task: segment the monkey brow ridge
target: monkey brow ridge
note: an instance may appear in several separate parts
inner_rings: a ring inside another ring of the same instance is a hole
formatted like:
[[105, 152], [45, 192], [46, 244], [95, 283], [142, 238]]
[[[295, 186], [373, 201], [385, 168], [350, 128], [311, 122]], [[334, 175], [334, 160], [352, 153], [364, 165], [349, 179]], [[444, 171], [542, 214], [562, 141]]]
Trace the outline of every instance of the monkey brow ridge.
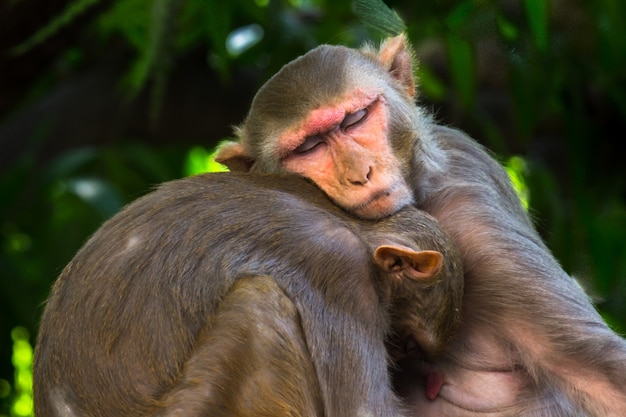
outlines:
[[288, 129], [280, 135], [281, 150], [283, 155], [298, 147], [308, 137], [328, 132], [338, 126], [347, 114], [366, 108], [379, 98], [378, 92], [371, 92], [367, 93], [360, 89], [350, 92], [345, 100], [339, 100], [340, 105], [321, 107], [311, 111], [308, 116], [303, 122], [292, 129]]

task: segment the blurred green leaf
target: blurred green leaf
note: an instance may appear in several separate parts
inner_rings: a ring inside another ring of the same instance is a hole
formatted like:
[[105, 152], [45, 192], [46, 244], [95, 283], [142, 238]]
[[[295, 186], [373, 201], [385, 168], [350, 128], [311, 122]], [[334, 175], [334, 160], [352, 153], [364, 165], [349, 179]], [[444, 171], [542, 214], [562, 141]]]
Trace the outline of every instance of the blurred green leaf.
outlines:
[[444, 99], [448, 91], [445, 84], [431, 71], [424, 65], [419, 65], [417, 69], [418, 84], [418, 88], [423, 91], [426, 96], [435, 101], [439, 101]]
[[466, 108], [470, 108], [474, 106], [476, 93], [475, 74], [473, 52], [470, 43], [465, 40], [461, 39], [451, 34], [447, 36], [446, 41], [453, 81], [460, 98]]
[[106, 218], [110, 217], [119, 211], [123, 205], [123, 201], [115, 187], [109, 182], [100, 178], [75, 178], [64, 181], [61, 185], [60, 192], [71, 192], [83, 200], [91, 205]]
[[524, 3], [531, 31], [537, 47], [542, 51], [546, 51], [548, 44], [548, 22], [549, 0], [524, 0]]
[[529, 190], [525, 180], [525, 175], [527, 174], [528, 168], [525, 160], [519, 156], [511, 156], [505, 164], [505, 169], [520, 200], [524, 209], [528, 210], [529, 206]]
[[363, 24], [381, 33], [386, 36], [396, 36], [406, 31], [406, 25], [397, 13], [390, 8], [381, 0], [353, 0], [353, 10]]
[[34, 406], [32, 390], [32, 376], [33, 350], [29, 340], [29, 334], [26, 328], [20, 326], [13, 329], [11, 333], [13, 341], [13, 349], [12, 362], [15, 368], [15, 381], [14, 385], [16, 393], [16, 398], [12, 406], [12, 415], [22, 417], [30, 417], [34, 415]]
[[462, 27], [466, 25], [470, 19], [475, 9], [475, 5], [473, 0], [464, 0], [457, 4], [453, 10], [448, 14], [446, 18], [446, 22], [449, 28], [456, 32]]
[[98, 151], [95, 147], [78, 147], [61, 154], [51, 162], [47, 170], [48, 178], [60, 178], [70, 176], [91, 164], [97, 159]]
[[228, 170], [226, 167], [216, 162], [215, 159], [216, 150], [210, 152], [200, 146], [196, 146], [189, 150], [184, 165], [184, 170], [185, 176], [190, 176], [210, 172], [227, 172]]
[[497, 20], [498, 28], [500, 33], [504, 39], [510, 42], [517, 40], [519, 36], [519, 31], [517, 27], [511, 22], [502, 15], [498, 15]]
[[16, 55], [22, 54], [30, 50], [43, 42], [60, 30], [65, 26], [69, 24], [77, 17], [94, 5], [100, 1], [98, 0], [77, 0], [70, 3], [62, 13], [56, 17], [49, 23], [40, 29], [24, 42], [12, 48], [11, 52]]
[[105, 38], [111, 38], [115, 36], [119, 36], [127, 42], [137, 51], [141, 51], [148, 45], [149, 37], [150, 13], [150, 8], [145, 0], [120, 0], [115, 2], [98, 17], [96, 24], [98, 30], [101, 36]]

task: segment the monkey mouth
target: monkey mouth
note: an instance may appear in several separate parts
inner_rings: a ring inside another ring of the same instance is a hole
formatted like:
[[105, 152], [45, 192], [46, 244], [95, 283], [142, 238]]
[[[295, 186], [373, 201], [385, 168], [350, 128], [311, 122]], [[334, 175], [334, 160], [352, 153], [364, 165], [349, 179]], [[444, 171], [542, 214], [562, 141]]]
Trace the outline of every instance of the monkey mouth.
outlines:
[[402, 208], [412, 203], [412, 198], [405, 196], [401, 193], [396, 195], [399, 188], [398, 186], [392, 186], [376, 192], [370, 196], [370, 198], [359, 204], [347, 207], [346, 210], [362, 218], [375, 220], [389, 216]]
[[[454, 378], [450, 379], [447, 377], [446, 373], [432, 366], [431, 362], [427, 361], [417, 361], [416, 367], [411, 370], [421, 376], [423, 383], [422, 387], [425, 395], [429, 401], [440, 401], [448, 404], [453, 407], [477, 414], [491, 415], [495, 413], [502, 413], [512, 409], [514, 406], [514, 399], [498, 399], [488, 396], [477, 398], [468, 396], [471, 395], [464, 391], [462, 386], [455, 382]], [[506, 373], [517, 372], [516, 370], [495, 368], [485, 372], [500, 373]]]
[[391, 197], [393, 191], [390, 187], [386, 189], [382, 190], [375, 193], [367, 200], [364, 202], [347, 208], [347, 210], [356, 214], [362, 217], [374, 219], [385, 217], [393, 213], [395, 208], [395, 204], [390, 208], [388, 210], [382, 211], [378, 209], [372, 211], [373, 206], [380, 202], [384, 199]]
[[434, 401], [440, 394], [442, 388], [446, 382], [444, 375], [436, 372], [429, 372], [426, 376], [425, 387], [425, 391], [426, 395], [429, 400]]

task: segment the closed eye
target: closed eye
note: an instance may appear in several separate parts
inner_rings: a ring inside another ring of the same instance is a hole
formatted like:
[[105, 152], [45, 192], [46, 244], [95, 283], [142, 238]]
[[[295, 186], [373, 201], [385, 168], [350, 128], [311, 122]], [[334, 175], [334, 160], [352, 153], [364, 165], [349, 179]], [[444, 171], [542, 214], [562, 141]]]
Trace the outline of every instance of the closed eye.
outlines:
[[312, 151], [320, 145], [325, 143], [324, 137], [320, 135], [313, 135], [315, 136], [310, 136], [306, 138], [304, 142], [294, 149], [294, 153], [302, 155], [308, 153]]
[[368, 109], [364, 108], [353, 113], [346, 114], [340, 125], [341, 129], [344, 130], [352, 128], [357, 126], [365, 120], [366, 120], [368, 113]]

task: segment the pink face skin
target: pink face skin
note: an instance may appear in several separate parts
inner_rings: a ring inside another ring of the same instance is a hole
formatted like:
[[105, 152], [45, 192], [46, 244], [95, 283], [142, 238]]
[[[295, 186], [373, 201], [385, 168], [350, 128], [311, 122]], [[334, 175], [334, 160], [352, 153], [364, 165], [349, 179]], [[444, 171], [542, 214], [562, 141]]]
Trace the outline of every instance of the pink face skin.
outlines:
[[339, 205], [360, 217], [375, 219], [391, 214], [402, 207], [412, 203], [412, 194], [402, 175], [399, 162], [392, 152], [387, 137], [387, 110], [384, 97], [378, 94], [366, 94], [361, 90], [357, 90], [334, 106], [323, 107], [313, 110], [301, 124], [286, 131], [279, 138], [279, 154], [285, 169], [313, 180], [325, 193]]
[[[465, 332], [467, 336], [455, 339], [463, 344], [453, 345], [447, 350], [453, 354], [433, 364], [418, 360], [417, 373], [423, 375], [423, 385], [415, 384], [410, 392], [403, 393], [406, 399], [420, 416], [429, 417], [448, 416], [505, 417], [512, 416], [521, 394], [530, 380], [523, 370], [516, 366], [506, 349], [493, 341], [485, 331], [476, 330], [475, 332]], [[453, 353], [463, 351], [463, 360], [459, 360]]]

